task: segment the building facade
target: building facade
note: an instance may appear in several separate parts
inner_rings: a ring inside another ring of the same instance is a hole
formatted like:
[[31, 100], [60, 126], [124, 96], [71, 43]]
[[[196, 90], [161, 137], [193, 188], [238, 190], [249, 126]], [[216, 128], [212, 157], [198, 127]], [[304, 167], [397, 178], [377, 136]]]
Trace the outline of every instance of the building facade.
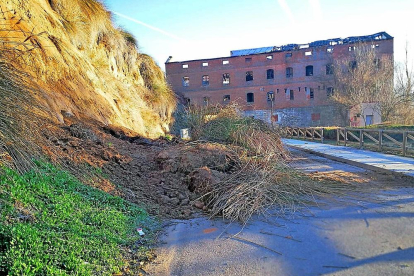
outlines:
[[[229, 57], [183, 61], [178, 62], [172, 61], [170, 56], [165, 65], [167, 78], [175, 93], [182, 95], [188, 104], [207, 105], [211, 104], [237, 102], [244, 110], [246, 116], [253, 116], [268, 122], [273, 121], [282, 125], [307, 126], [316, 126], [343, 125], [344, 121], [329, 98], [334, 92], [333, 75], [333, 63], [338, 60], [349, 58], [356, 47], [362, 43], [374, 48], [378, 55], [393, 55], [393, 37], [384, 32], [366, 36], [331, 39], [318, 41], [307, 44], [297, 44], [232, 51]], [[378, 122], [377, 117], [373, 121]]]

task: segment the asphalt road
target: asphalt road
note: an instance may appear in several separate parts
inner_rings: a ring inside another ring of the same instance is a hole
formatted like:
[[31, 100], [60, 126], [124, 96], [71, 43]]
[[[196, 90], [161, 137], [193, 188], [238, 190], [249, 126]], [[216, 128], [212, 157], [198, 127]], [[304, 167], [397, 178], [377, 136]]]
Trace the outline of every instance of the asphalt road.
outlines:
[[372, 184], [375, 188], [364, 201], [350, 198], [320, 206], [302, 210], [285, 218], [275, 217], [255, 217], [246, 225], [231, 223], [218, 219], [210, 220], [204, 217], [183, 221], [171, 221], [167, 223], [156, 261], [144, 268], [149, 275], [204, 275], [323, 275], [414, 275], [414, 186], [411, 179], [402, 179], [380, 174], [305, 153], [294, 151], [295, 161], [292, 165], [306, 172], [345, 172], [358, 178], [364, 178], [369, 180], [362, 185]]

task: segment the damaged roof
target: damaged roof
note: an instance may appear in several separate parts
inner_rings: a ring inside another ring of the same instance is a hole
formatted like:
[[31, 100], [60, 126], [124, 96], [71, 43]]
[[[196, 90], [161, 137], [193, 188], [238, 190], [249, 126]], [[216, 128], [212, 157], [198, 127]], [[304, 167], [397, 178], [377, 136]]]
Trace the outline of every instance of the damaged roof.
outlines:
[[238, 56], [242, 56], [254, 54], [259, 54], [275, 52], [288, 51], [296, 50], [308, 47], [328, 46], [331, 45], [346, 44], [362, 42], [367, 42], [390, 39], [394, 38], [385, 32], [380, 32], [370, 35], [362, 36], [358, 36], [348, 37], [343, 39], [341, 38], [337, 38], [324, 40], [320, 40], [316, 41], [306, 44], [289, 44], [281, 46], [275, 46], [255, 48], [250, 49], [234, 50], [230, 52], [232, 57]]

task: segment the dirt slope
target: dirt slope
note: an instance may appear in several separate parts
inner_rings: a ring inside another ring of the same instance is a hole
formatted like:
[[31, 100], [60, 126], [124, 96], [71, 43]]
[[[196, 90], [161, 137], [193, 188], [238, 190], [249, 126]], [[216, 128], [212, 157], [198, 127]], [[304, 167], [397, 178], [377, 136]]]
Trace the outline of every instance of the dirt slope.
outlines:
[[26, 83], [29, 87], [25, 92], [29, 91], [46, 111], [49, 117], [61, 123], [63, 122], [63, 113], [73, 114], [78, 117], [84, 117], [96, 120], [105, 124], [126, 127], [145, 137], [157, 137], [167, 131], [175, 105], [175, 98], [165, 81], [164, 74], [149, 56], [139, 53], [133, 37], [121, 30], [114, 27], [111, 20], [111, 15], [100, 2], [93, 0], [1, 0], [0, 5], [0, 63], [9, 65], [9, 67], [2, 66], [1, 73], [3, 80], [9, 74], [16, 75], [7, 68], [18, 69], [22, 73], [17, 81]]

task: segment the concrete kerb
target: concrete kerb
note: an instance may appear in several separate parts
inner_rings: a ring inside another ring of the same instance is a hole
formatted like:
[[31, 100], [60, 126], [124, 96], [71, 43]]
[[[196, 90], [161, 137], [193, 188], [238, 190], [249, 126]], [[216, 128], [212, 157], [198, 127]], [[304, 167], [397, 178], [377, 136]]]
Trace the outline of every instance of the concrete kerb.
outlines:
[[414, 176], [409, 175], [399, 172], [393, 171], [375, 166], [373, 165], [365, 164], [351, 160], [348, 159], [335, 156], [308, 149], [305, 149], [297, 146], [289, 145], [284, 145], [288, 148], [292, 148], [303, 151], [309, 153], [336, 161], [340, 162], [354, 166], [373, 171], [385, 174], [394, 175], [400, 177], [408, 178], [410, 179], [414, 179]]

